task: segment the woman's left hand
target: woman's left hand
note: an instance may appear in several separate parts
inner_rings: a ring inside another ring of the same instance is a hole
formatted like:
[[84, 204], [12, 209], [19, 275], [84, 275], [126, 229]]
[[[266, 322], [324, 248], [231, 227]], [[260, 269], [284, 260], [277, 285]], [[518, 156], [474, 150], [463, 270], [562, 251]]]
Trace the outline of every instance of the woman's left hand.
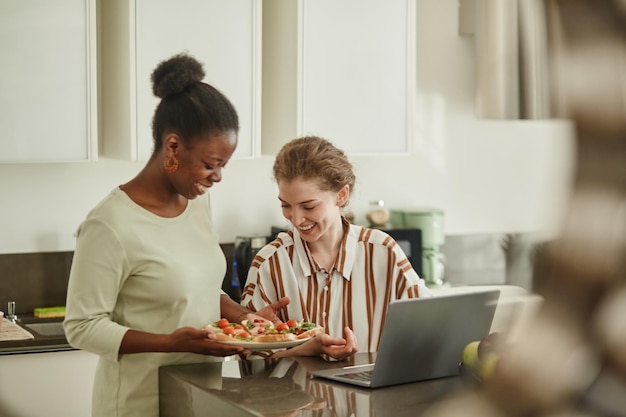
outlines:
[[345, 338], [334, 338], [325, 333], [320, 334], [309, 341], [293, 348], [276, 352], [271, 356], [275, 358], [293, 356], [315, 356], [324, 354], [338, 360], [342, 360], [347, 358], [357, 352], [357, 339], [353, 332], [349, 327], [345, 327], [344, 332]]

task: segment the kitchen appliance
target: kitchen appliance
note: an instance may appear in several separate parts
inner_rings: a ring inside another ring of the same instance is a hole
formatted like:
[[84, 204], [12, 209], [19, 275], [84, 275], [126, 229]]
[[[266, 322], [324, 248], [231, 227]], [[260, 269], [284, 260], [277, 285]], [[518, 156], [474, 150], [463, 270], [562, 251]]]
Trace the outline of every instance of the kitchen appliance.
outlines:
[[249, 269], [254, 258], [259, 250], [268, 243], [268, 237], [261, 235], [251, 235], [249, 236], [237, 236], [234, 243], [233, 266], [233, 270], [231, 285], [235, 287], [236, 283], [232, 281], [238, 280], [240, 289], [244, 289]]
[[421, 230], [414, 228], [399, 228], [397, 229], [384, 229], [383, 231], [392, 237], [400, 247], [408, 258], [411, 265], [420, 277], [423, 277], [422, 269], [423, 271], [422, 250], [423, 245], [422, 242], [422, 235]]
[[440, 249], [445, 241], [444, 224], [444, 214], [443, 210], [436, 208], [413, 208], [409, 209], [394, 209], [390, 210], [390, 222], [393, 228], [416, 228], [421, 230], [422, 254], [422, 276], [429, 287], [438, 287], [444, 285], [445, 271], [445, 258]]

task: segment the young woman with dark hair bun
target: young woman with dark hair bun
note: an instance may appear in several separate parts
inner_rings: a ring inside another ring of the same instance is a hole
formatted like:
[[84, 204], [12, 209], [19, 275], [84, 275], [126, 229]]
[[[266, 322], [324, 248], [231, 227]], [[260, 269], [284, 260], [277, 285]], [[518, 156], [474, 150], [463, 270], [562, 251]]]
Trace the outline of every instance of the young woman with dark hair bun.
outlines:
[[158, 417], [158, 368], [163, 365], [217, 360], [222, 357], [244, 352], [244, 348], [215, 342], [204, 326], [223, 317], [238, 322], [247, 319], [275, 319], [275, 311], [285, 304], [280, 302], [256, 314], [230, 299], [220, 288], [226, 271], [226, 261], [213, 228], [208, 190], [221, 180], [226, 166], [236, 148], [239, 125], [237, 113], [230, 101], [214, 87], [202, 81], [204, 74], [202, 65], [190, 55], [180, 54], [160, 63], [152, 74], [153, 93], [161, 99], [153, 118], [154, 151], [144, 168], [133, 179], [113, 189], [88, 215], [78, 229], [76, 246], [70, 275], [64, 326], [69, 343], [73, 346], [100, 355], [94, 383], [92, 415], [96, 417]]

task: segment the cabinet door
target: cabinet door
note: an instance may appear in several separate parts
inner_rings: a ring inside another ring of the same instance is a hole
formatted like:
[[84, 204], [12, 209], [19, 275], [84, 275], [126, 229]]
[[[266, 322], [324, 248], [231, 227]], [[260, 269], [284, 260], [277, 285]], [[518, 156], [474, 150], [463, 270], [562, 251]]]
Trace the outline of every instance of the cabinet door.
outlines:
[[0, 411], [2, 416], [16, 416], [20, 417], [35, 416], [56, 417], [91, 416], [91, 407], [93, 383], [98, 359], [97, 355], [79, 350], [0, 355]]
[[[143, 161], [149, 159], [153, 149], [151, 122], [158, 100], [152, 93], [150, 76], [152, 72], [161, 61], [181, 52], [187, 52], [203, 63], [206, 75], [204, 80], [223, 92], [236, 107], [240, 120], [239, 143], [234, 157], [252, 157], [255, 153], [255, 142], [259, 137], [260, 96], [257, 92], [260, 88], [260, 36], [261, 3], [254, 0], [134, 0], [129, 7], [127, 2], [107, 0], [103, 5], [104, 52], [111, 60], [105, 64], [105, 73], [112, 74], [111, 69], [116, 65], [115, 76], [104, 76], [105, 106], [109, 106], [110, 112], [105, 112], [104, 131], [104, 154], [112, 157]], [[130, 79], [129, 83], [118, 83], [120, 71], [125, 72]], [[126, 84], [130, 90], [116, 93], [108, 89], [126, 88]], [[119, 106], [126, 106], [130, 102], [130, 111], [122, 111]], [[128, 37], [119, 40], [123, 33], [128, 33]], [[120, 26], [120, 20], [125, 21], [126, 27]], [[135, 120], [125, 121], [129, 116]], [[112, 59], [118, 64], [111, 65]]]
[[304, 0], [302, 14], [302, 88], [301, 101], [303, 134], [318, 132], [339, 144], [348, 152], [355, 154], [406, 153], [409, 133], [411, 97], [413, 93], [413, 38], [412, 23], [415, 19], [410, 0]]
[[[299, 0], [297, 8], [287, 0], [264, 0], [264, 50], [263, 75], [264, 79], [263, 150], [267, 153], [275, 153], [281, 144], [295, 136], [314, 134], [322, 136], [334, 142], [350, 154], [406, 154], [409, 150], [412, 120], [412, 107], [415, 91], [415, 8], [413, 0]], [[284, 116], [290, 107], [295, 108], [295, 126], [285, 126]], [[265, 103], [279, 103], [281, 112], [265, 107]], [[283, 104], [286, 99], [291, 101], [289, 105]], [[288, 39], [299, 39], [298, 44]]]
[[2, 131], [0, 138], [0, 162], [6, 163], [25, 162], [62, 162], [91, 160], [97, 156], [96, 136], [95, 63], [95, 0], [0, 0], [0, 124]]

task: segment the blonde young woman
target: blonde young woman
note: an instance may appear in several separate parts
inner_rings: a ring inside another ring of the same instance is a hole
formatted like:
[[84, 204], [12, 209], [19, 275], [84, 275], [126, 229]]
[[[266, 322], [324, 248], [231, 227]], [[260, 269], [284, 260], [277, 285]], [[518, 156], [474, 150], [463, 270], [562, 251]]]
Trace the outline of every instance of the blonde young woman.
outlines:
[[350, 224], [341, 214], [343, 207], [347, 205], [355, 183], [354, 170], [345, 153], [323, 138], [311, 136], [295, 139], [284, 146], [277, 156], [273, 168], [274, 177], [278, 185], [278, 196], [284, 217], [292, 223], [294, 229], [279, 234], [277, 238], [259, 251], [250, 268], [241, 303], [252, 310], [257, 311], [286, 297], [290, 299], [289, 305], [278, 313], [281, 320], [302, 319], [322, 325], [327, 332], [309, 342], [289, 350], [276, 352], [275, 357], [295, 355], [311, 356], [323, 354], [342, 360], [357, 351], [377, 352], [382, 327], [389, 302], [398, 299], [431, 296], [424, 281], [418, 276], [398, 244], [383, 231]]

